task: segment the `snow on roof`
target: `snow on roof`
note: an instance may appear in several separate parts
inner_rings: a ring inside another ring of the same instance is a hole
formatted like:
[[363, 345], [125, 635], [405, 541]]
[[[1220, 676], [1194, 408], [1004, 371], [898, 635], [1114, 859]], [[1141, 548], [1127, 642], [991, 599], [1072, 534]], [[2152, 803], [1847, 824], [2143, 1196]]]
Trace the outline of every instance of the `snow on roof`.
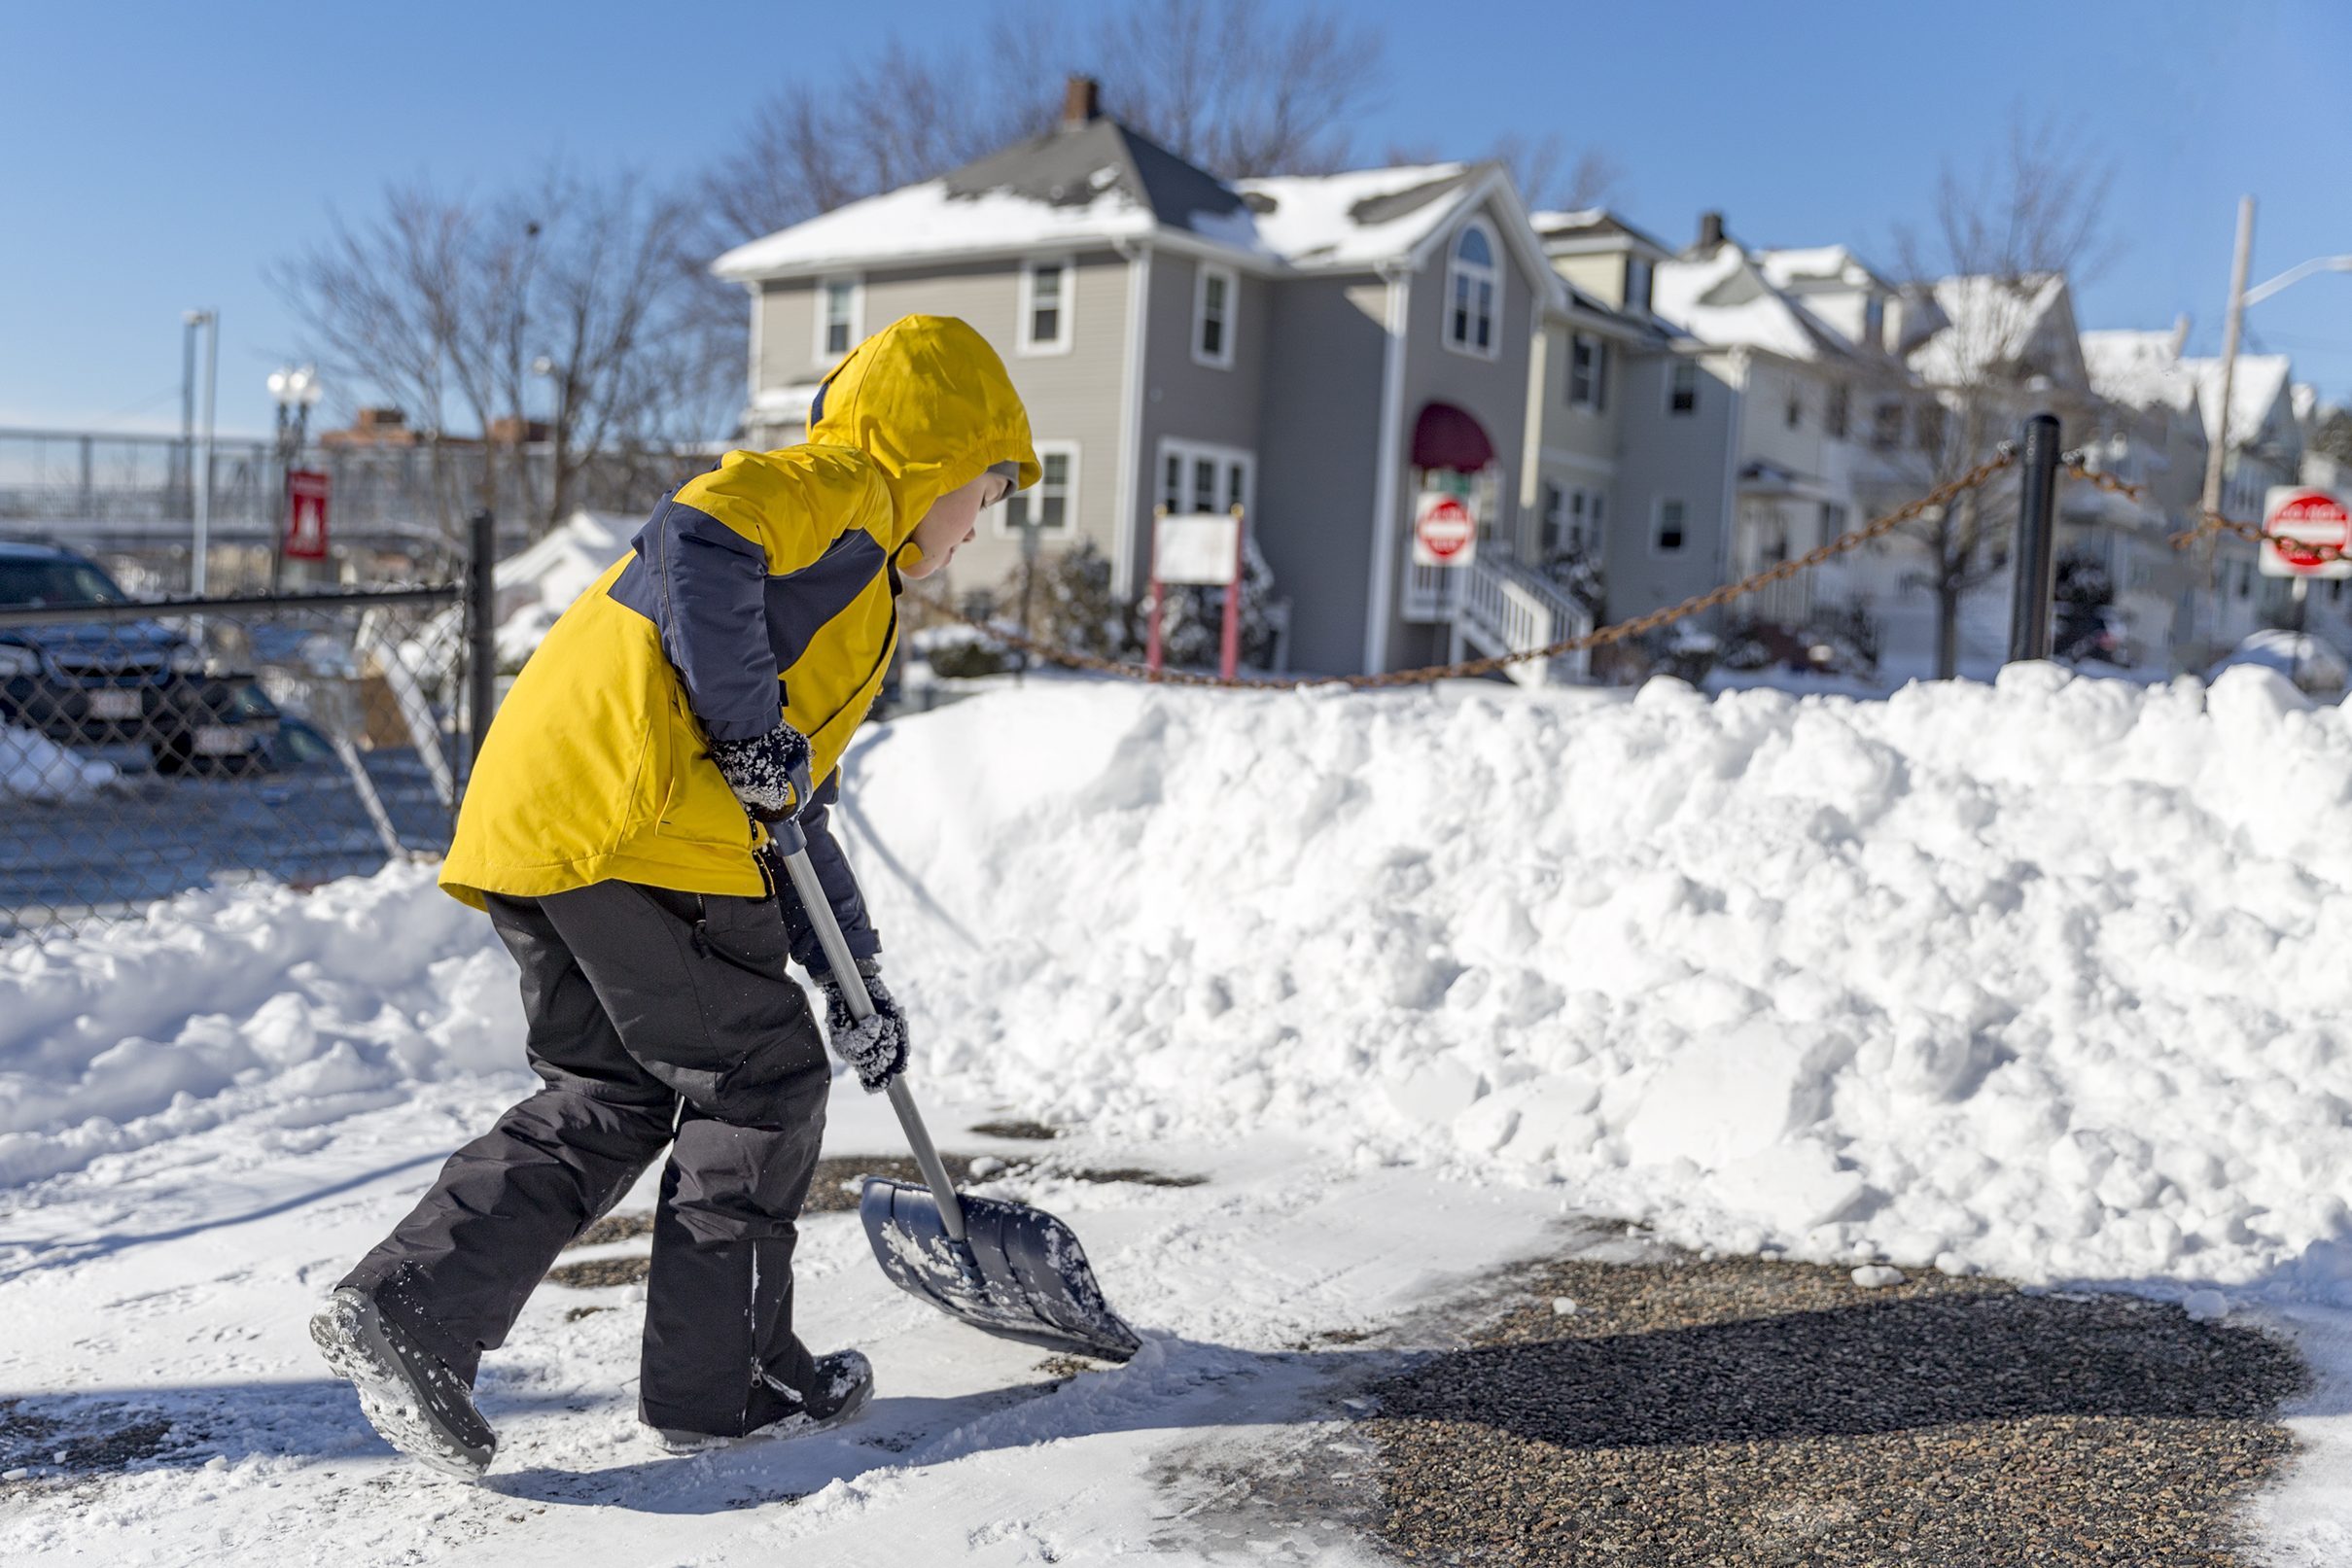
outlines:
[[[2232, 447], [2254, 444], [2269, 422], [2273, 409], [2287, 397], [2293, 369], [2290, 356], [2238, 355], [2230, 390], [2229, 436]], [[2181, 364], [2197, 383], [2208, 443], [2220, 439], [2219, 419], [2222, 362], [2218, 357], [2186, 359]]]
[[1470, 168], [1458, 162], [1352, 171], [1329, 175], [1254, 178], [1235, 182], [1247, 201], [1258, 245], [1295, 266], [1318, 268], [1364, 266], [1409, 254], [1455, 212], [1458, 202], [1442, 198], [1466, 192]]
[[1845, 352], [1836, 333], [1794, 300], [1773, 287], [1737, 245], [1726, 242], [1703, 260], [1667, 260], [1655, 266], [1652, 290], [1652, 312], [1709, 346], [1756, 348], [1795, 360], [1815, 361]]
[[1789, 290], [1807, 282], [1831, 281], [1843, 286], [1892, 288], [1844, 245], [1832, 245], [1814, 247], [1771, 249], [1754, 252], [1754, 262], [1769, 282], [1778, 289]]
[[712, 265], [719, 276], [745, 280], [884, 262], [1179, 233], [1246, 256], [1313, 269], [1367, 266], [1408, 254], [1456, 212], [1476, 171], [1463, 163], [1399, 166], [1336, 174], [1221, 182], [1117, 122], [1106, 119], [1014, 145], [945, 175], [852, 203], [729, 251]]
[[1990, 275], [1965, 275], [1937, 280], [1928, 291], [1948, 325], [1929, 337], [1914, 353], [1913, 367], [1923, 378], [1934, 384], [1956, 385], [1972, 382], [1992, 368], [2023, 358], [2044, 319], [2066, 294], [2065, 275], [2053, 272], [2013, 279]]
[[1002, 189], [962, 196], [951, 192], [945, 179], [934, 179], [857, 201], [724, 253], [712, 266], [720, 277], [746, 279], [887, 260], [895, 261], [1090, 239], [1149, 235], [1158, 226], [1151, 211], [1120, 187], [1106, 184], [1084, 202], [1059, 204]]
[[2134, 408], [2166, 407], [2181, 411], [2193, 410], [2198, 402], [2197, 381], [2185, 367], [2176, 351], [2176, 333], [2169, 330], [2093, 330], [2079, 334], [2093, 392], [2106, 401]]

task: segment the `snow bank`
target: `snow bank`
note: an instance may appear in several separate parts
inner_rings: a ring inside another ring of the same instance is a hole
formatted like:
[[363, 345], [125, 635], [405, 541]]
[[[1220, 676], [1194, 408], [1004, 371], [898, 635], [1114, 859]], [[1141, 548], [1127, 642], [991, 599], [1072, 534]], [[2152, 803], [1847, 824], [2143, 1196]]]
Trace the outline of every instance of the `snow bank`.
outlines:
[[1216, 696], [1072, 685], [987, 697], [894, 728], [856, 754], [852, 817], [878, 836], [854, 848], [879, 910], [895, 989], [913, 999], [926, 1064], [1029, 1111], [1159, 1132], [1270, 1125], [1302, 1131], [1364, 1159], [1469, 1164], [1497, 1178], [1562, 1182], [1569, 1205], [1648, 1218], [1680, 1242], [2050, 1278], [2273, 1280], [2352, 1306], [2352, 972], [2334, 962], [2334, 935], [2352, 927], [2352, 714], [2311, 708], [2272, 675], [2233, 670], [2210, 691], [2078, 679], [2039, 665], [1985, 684], [1915, 686], [1881, 704], [1651, 684], [1633, 700], [1457, 690], [1411, 697]]
[[145, 920], [0, 949], [0, 1185], [22, 1183], [243, 1115], [272, 1126], [299, 1126], [398, 1098], [401, 1086], [456, 1074], [520, 1068], [520, 1017], [512, 966], [480, 918], [434, 888], [430, 870], [404, 865], [303, 894], [269, 887], [193, 892], [155, 905]]
[[85, 759], [35, 731], [11, 725], [0, 727], [0, 797], [52, 801], [83, 797], [116, 778], [118, 771], [112, 763]]
[[[2211, 689], [2074, 679], [2048, 666], [1866, 702], [1652, 684], [1631, 700], [1479, 686], [1418, 694], [1214, 694], [1044, 682], [874, 729], [854, 753], [843, 827], [881, 923], [893, 985], [916, 1018], [919, 1071], [965, 1099], [1146, 1135], [1289, 1129], [1362, 1163], [1411, 1162], [1520, 1184], [1557, 1183], [1567, 1207], [1645, 1218], [1682, 1243], [2012, 1274], [2268, 1288], [2352, 1306], [2352, 979], [2334, 943], [2352, 923], [2352, 713], [2310, 707], [2274, 675], [2233, 669]], [[183, 896], [138, 924], [0, 953], [0, 1182], [19, 1182], [230, 1116], [317, 1121], [427, 1079], [521, 1065], [512, 969], [482, 922], [404, 867], [304, 896], [262, 889]]]

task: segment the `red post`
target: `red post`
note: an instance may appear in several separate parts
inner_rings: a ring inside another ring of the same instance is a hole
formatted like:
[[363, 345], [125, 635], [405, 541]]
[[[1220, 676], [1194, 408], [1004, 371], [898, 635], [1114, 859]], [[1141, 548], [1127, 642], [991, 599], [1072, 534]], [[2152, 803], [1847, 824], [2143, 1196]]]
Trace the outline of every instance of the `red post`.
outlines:
[[1159, 676], [1163, 668], [1162, 616], [1163, 588], [1158, 577], [1158, 547], [1161, 523], [1167, 513], [1166, 505], [1154, 508], [1151, 547], [1146, 665], [1153, 678]]
[[1233, 573], [1226, 589], [1221, 634], [1220, 662], [1221, 679], [1231, 682], [1237, 676], [1245, 553], [1244, 540], [1246, 524], [1242, 506], [1237, 504], [1230, 509], [1235, 522], [1236, 546]]

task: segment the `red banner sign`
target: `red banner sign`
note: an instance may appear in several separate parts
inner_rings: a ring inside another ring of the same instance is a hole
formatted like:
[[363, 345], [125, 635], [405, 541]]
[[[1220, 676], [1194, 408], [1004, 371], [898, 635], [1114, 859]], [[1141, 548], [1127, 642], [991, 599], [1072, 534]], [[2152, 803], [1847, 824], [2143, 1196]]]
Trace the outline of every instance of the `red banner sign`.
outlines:
[[283, 554], [289, 559], [325, 560], [327, 553], [331, 486], [330, 475], [324, 471], [289, 470], [286, 474], [286, 528], [282, 544]]

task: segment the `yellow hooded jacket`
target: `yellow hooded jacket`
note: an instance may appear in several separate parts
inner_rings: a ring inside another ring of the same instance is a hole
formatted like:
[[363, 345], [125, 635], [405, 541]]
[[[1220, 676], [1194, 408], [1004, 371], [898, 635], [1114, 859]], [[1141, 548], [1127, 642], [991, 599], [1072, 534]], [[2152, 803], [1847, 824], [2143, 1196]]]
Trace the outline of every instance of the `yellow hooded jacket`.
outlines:
[[859, 345], [827, 376], [814, 402], [808, 444], [764, 453], [736, 451], [667, 498], [622, 558], [564, 612], [520, 673], [485, 738], [439, 881], [448, 892], [480, 908], [484, 892], [538, 897], [614, 878], [691, 892], [758, 896], [767, 889], [752, 852], [763, 839], [710, 756], [710, 742], [755, 739], [787, 722], [810, 740], [812, 781], [827, 781], [879, 690], [896, 643], [897, 564], [921, 558], [910, 535], [936, 499], [1002, 462], [1018, 464], [1017, 489], [1036, 483], [1039, 470], [1024, 408], [999, 356], [974, 329], [955, 318], [906, 316]]

